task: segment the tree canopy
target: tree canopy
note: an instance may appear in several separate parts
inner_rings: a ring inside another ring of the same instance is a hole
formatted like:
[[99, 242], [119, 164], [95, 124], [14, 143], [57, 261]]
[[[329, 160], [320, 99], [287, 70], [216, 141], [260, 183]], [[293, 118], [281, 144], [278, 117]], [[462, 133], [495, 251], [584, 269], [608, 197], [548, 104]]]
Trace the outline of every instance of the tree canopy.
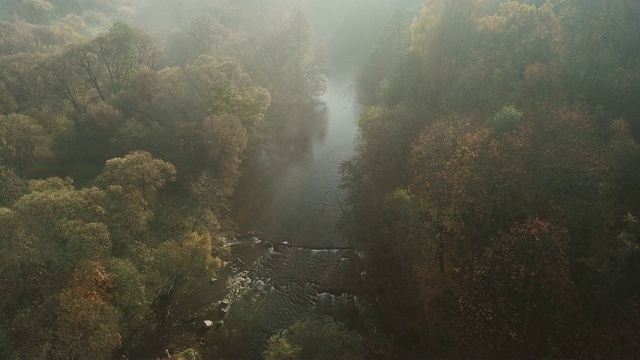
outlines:
[[[629, 287], [639, 279], [629, 266], [637, 251], [637, 244], [628, 246], [625, 219], [635, 219], [640, 209], [635, 185], [638, 181], [638, 110], [631, 100], [636, 94], [628, 82], [640, 68], [640, 57], [626, 45], [639, 34], [629, 17], [639, 10], [631, 2], [511, 1], [430, 1], [407, 28], [402, 43], [381, 36], [381, 51], [375, 53], [361, 80], [363, 100], [367, 106], [359, 117], [360, 135], [356, 155], [343, 165], [343, 180], [350, 193], [353, 234], [366, 251], [373, 297], [378, 299], [380, 322], [398, 336], [391, 337], [401, 356], [467, 357], [628, 356], [637, 352], [637, 339], [624, 344], [611, 338], [625, 338], [638, 324], [629, 318], [637, 301]], [[390, 54], [399, 54], [400, 60], [390, 67]], [[407, 43], [401, 52], [392, 44]]]

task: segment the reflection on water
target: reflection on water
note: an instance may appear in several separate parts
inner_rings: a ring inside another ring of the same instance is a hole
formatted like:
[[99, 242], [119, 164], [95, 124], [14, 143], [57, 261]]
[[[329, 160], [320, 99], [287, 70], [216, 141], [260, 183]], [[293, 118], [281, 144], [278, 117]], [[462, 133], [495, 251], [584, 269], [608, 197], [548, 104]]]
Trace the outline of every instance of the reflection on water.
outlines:
[[260, 232], [264, 238], [296, 244], [319, 246], [345, 245], [346, 240], [342, 238], [336, 227], [342, 214], [341, 207], [344, 203], [345, 192], [339, 188], [340, 182], [339, 165], [352, 156], [357, 132], [357, 117], [360, 109], [355, 100], [353, 81], [349, 78], [329, 78], [327, 85], [327, 90], [318, 104], [298, 113], [280, 133], [278, 144], [273, 146], [272, 154], [245, 166], [244, 175], [236, 191], [234, 218], [242, 231], [254, 230]]

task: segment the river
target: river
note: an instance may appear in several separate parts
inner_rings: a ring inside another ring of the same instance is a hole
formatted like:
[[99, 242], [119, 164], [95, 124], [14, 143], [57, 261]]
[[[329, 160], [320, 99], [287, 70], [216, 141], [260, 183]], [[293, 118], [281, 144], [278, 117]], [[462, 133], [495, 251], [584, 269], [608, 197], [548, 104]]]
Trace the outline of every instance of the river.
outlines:
[[[244, 167], [244, 172], [236, 191], [232, 216], [238, 227], [237, 231], [246, 235], [227, 238], [232, 250], [216, 279], [200, 279], [201, 284], [173, 294], [166, 321], [177, 334], [190, 334], [184, 342], [196, 347], [204, 359], [215, 359], [224, 356], [232, 358], [260, 358], [268, 339], [296, 321], [316, 316], [329, 316], [364, 334], [376, 333], [371, 304], [357, 296], [365, 288], [366, 276], [363, 254], [357, 251], [339, 228], [346, 206], [346, 191], [340, 188], [341, 180], [340, 165], [353, 156], [358, 129], [357, 120], [360, 110], [356, 100], [353, 77], [336, 75], [328, 77], [326, 91], [314, 104], [294, 112], [298, 118], [287, 119], [290, 126], [282, 130], [281, 139], [264, 151], [262, 156], [254, 156]], [[206, 321], [216, 325], [206, 329], [202, 326]], [[187, 300], [188, 306], [179, 304]]]
[[266, 239], [308, 246], [344, 246], [348, 242], [338, 230], [345, 204], [346, 190], [340, 189], [341, 175], [339, 169], [341, 163], [353, 156], [357, 129], [357, 118], [361, 109], [355, 98], [355, 87], [352, 77], [335, 75], [328, 78], [326, 91], [316, 104], [298, 112], [298, 119], [291, 119], [291, 126], [283, 130], [282, 136], [286, 138], [287, 146], [245, 166], [244, 174], [236, 191], [234, 218], [241, 231], [256, 231]]
[[[234, 251], [245, 260], [226, 268], [228, 275], [223, 275], [227, 296], [213, 305], [205, 317], [215, 320], [222, 319], [218, 327], [204, 333], [203, 337], [208, 344], [204, 356], [214, 358], [220, 354], [243, 358], [259, 358], [269, 337], [296, 321], [312, 316], [331, 316], [364, 333], [374, 331], [369, 310], [372, 306], [355, 295], [362, 286], [365, 275], [362, 254], [349, 248], [350, 244], [338, 228], [346, 206], [346, 193], [341, 187], [340, 164], [353, 156], [357, 131], [357, 120], [360, 110], [355, 98], [354, 82], [350, 76], [333, 76], [328, 78], [326, 91], [317, 103], [298, 113], [299, 119], [290, 119], [291, 127], [282, 130], [285, 141], [245, 167], [244, 175], [237, 189], [234, 216], [240, 232], [251, 231], [253, 235], [244, 236]], [[324, 248], [336, 247], [345, 249], [313, 250], [309, 247]], [[286, 242], [289, 246], [277, 245]]]
[[[326, 90], [314, 104], [290, 112], [286, 127], [279, 132], [275, 142], [262, 152], [262, 156], [251, 156], [243, 166], [243, 175], [236, 189], [232, 217], [239, 233], [250, 232], [257, 235], [244, 236], [248, 245], [235, 248], [240, 257], [245, 256], [239, 265], [226, 270], [232, 272], [226, 280], [227, 296], [213, 305], [213, 310], [205, 315], [212, 320], [222, 319], [221, 326], [206, 332], [203, 336], [208, 345], [203, 349], [205, 358], [214, 358], [221, 354], [236, 358], [260, 358], [269, 337], [286, 328], [295, 321], [314, 316], [330, 316], [365, 334], [376, 332], [370, 304], [358, 297], [359, 289], [364, 287], [366, 276], [362, 254], [348, 247], [354, 246], [340, 229], [347, 206], [347, 191], [340, 188], [341, 180], [340, 165], [354, 155], [358, 129], [357, 121], [361, 108], [356, 99], [355, 78], [345, 65], [351, 62], [334, 55], [328, 67], [335, 70], [327, 76]], [[292, 246], [278, 245], [267, 241], [288, 244]], [[309, 248], [321, 248], [326, 250], [314, 250]]]

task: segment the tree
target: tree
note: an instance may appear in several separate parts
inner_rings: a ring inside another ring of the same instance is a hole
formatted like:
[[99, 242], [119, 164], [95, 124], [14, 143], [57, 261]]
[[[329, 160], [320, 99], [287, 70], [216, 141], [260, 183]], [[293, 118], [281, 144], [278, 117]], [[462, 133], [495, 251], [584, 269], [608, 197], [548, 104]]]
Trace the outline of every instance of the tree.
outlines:
[[[158, 84], [157, 89], [152, 100], [153, 105], [153, 116], [164, 126], [170, 127], [170, 126], [180, 122], [194, 122], [202, 119], [208, 114], [208, 110], [205, 98], [201, 98], [192, 86], [188, 82], [184, 72], [180, 67], [168, 67], [161, 70], [157, 73]], [[208, 91], [204, 96], [209, 96]], [[202, 89], [207, 91], [211, 89]]]
[[343, 324], [327, 318], [315, 319], [311, 318], [295, 322], [281, 335], [275, 335], [270, 338], [264, 356], [268, 359], [359, 359], [366, 356], [366, 350], [361, 336], [355, 332], [346, 329]]
[[51, 56], [46, 59], [42, 65], [45, 71], [46, 77], [46, 84], [51, 90], [52, 94], [62, 101], [67, 101], [73, 108], [76, 114], [80, 114], [84, 109], [86, 102], [86, 97], [91, 85], [82, 80], [81, 73], [76, 66], [77, 62], [73, 57], [71, 53], [63, 52]]
[[45, 69], [42, 65], [43, 57], [30, 53], [19, 54], [3, 57], [2, 62], [2, 69], [0, 73], [7, 88], [16, 99], [21, 108], [27, 108], [34, 105], [37, 109], [41, 109], [46, 101], [49, 91], [47, 86]]
[[[395, 351], [406, 356], [436, 356], [451, 357], [584, 356], [609, 353], [626, 354], [636, 348], [637, 336], [628, 336], [638, 325], [620, 319], [637, 312], [636, 296], [619, 289], [631, 289], [637, 281], [630, 266], [625, 277], [619, 272], [636, 252], [630, 231], [620, 232], [626, 212], [636, 213], [638, 170], [634, 107], [627, 101], [637, 82], [637, 46], [626, 46], [640, 34], [628, 22], [638, 9], [627, 1], [602, 2], [552, 1], [430, 1], [413, 23], [407, 65], [415, 61], [421, 71], [415, 74], [416, 81], [403, 82], [393, 67], [367, 76], [370, 84], [378, 84], [376, 96], [370, 91], [365, 98], [373, 104], [364, 110], [359, 123], [361, 135], [355, 157], [343, 165], [344, 183], [350, 191], [350, 222], [367, 256], [367, 272], [371, 277], [371, 298], [376, 300], [384, 327], [394, 334]], [[613, 339], [623, 337], [631, 341], [625, 346]]]
[[476, 104], [475, 98], [476, 94], [472, 89], [464, 89], [464, 82], [460, 81], [466, 73], [466, 68], [473, 65], [474, 56], [472, 54], [475, 44], [478, 40], [473, 22], [475, 7], [470, 0], [466, 0], [455, 3], [439, 0], [430, 2], [420, 10], [420, 16], [416, 18], [411, 26], [411, 50], [418, 54], [422, 66], [421, 77], [421, 99], [437, 110], [442, 110], [459, 105], [471, 106]]
[[47, 21], [51, 18], [53, 13], [54, 7], [49, 1], [43, 0], [21, 0], [19, 4], [16, 5], [16, 10], [17, 14], [32, 23], [43, 23]]
[[241, 51], [240, 58], [245, 60], [243, 63], [251, 77], [260, 85], [268, 89], [274, 106], [279, 112], [287, 108], [288, 104], [297, 103], [303, 103], [322, 93], [325, 88], [325, 76], [327, 71], [324, 62], [324, 56], [322, 50], [314, 46], [311, 29], [302, 11], [299, 9], [294, 11], [283, 26], [276, 26], [269, 32], [250, 41], [251, 46], [245, 48], [250, 54], [245, 54]]
[[70, 58], [73, 63], [80, 68], [79, 71], [84, 72], [88, 78], [87, 82], [92, 87], [93, 87], [102, 101], [107, 101], [107, 95], [104, 80], [106, 70], [98, 57], [92, 44], [86, 44], [74, 45], [67, 49]]
[[[122, 22], [116, 22], [109, 30], [107, 34], [94, 40], [97, 54], [106, 70], [108, 87], [111, 94], [117, 94], [127, 86], [131, 75], [138, 62], [141, 53], [137, 51], [135, 45], [136, 31], [128, 25]], [[142, 56], [146, 53], [142, 51]]]
[[145, 335], [153, 330], [154, 326], [151, 305], [152, 298], [153, 296], [147, 288], [145, 282], [145, 277], [129, 259], [121, 258], [111, 258], [106, 264], [105, 269], [108, 274], [111, 281], [111, 287], [109, 288], [110, 302], [119, 312], [119, 322], [118, 329], [123, 340], [123, 345], [131, 349], [135, 348], [139, 346]]
[[[69, 181], [57, 178], [43, 180], [33, 180], [29, 182], [29, 192], [13, 203], [12, 210], [2, 209], [2, 245], [6, 249], [0, 267], [0, 273], [9, 276], [15, 283], [2, 283], [4, 297], [1, 305], [3, 311], [2, 324], [7, 324], [7, 335], [15, 347], [15, 356], [34, 358], [66, 358], [82, 351], [93, 351], [92, 356], [96, 357], [101, 350], [95, 350], [101, 341], [111, 342], [115, 335], [111, 317], [116, 313], [102, 302], [94, 303], [89, 295], [95, 292], [75, 291], [81, 288], [74, 287], [66, 292], [67, 279], [94, 271], [101, 272], [98, 264], [109, 257], [111, 249], [110, 237], [105, 225], [99, 221], [104, 213], [97, 202], [104, 194], [96, 188], [76, 190]], [[43, 324], [34, 331], [32, 324], [33, 315], [42, 320]], [[81, 283], [89, 287], [100, 283], [88, 280]], [[108, 331], [97, 335], [93, 332]]]
[[[553, 2], [549, 1], [540, 6], [532, 5], [516, 1], [508, 1], [500, 4], [497, 14], [485, 16], [478, 20], [478, 32], [483, 35], [482, 43], [488, 51], [483, 57], [488, 69], [493, 69], [493, 75], [489, 75], [491, 102], [502, 101], [514, 101], [523, 102], [522, 97], [531, 97], [538, 107], [544, 102], [559, 104], [563, 97], [564, 91], [559, 81], [561, 60], [567, 53], [567, 45], [560, 17], [556, 13]], [[556, 94], [552, 97], [546, 96], [550, 93]]]
[[112, 287], [112, 282], [101, 263], [86, 263], [83, 268], [75, 271], [71, 276], [68, 287], [59, 294], [60, 312], [57, 322], [56, 335], [57, 341], [52, 350], [53, 358], [103, 358], [114, 352], [121, 344], [122, 338], [118, 331], [118, 320], [119, 315], [116, 309], [109, 304], [108, 291]]
[[95, 163], [102, 163], [107, 159], [111, 157], [111, 140], [116, 136], [119, 129], [124, 124], [124, 118], [121, 112], [105, 102], [99, 102], [87, 106], [86, 110], [83, 114], [79, 115], [78, 125], [76, 131], [78, 150], [82, 153], [84, 158]]
[[8, 116], [0, 115], [0, 158], [4, 159], [5, 163], [14, 167], [20, 171], [25, 171], [29, 165], [37, 161], [50, 156], [51, 154], [50, 148], [52, 140], [45, 131], [35, 120], [27, 116], [14, 113]]
[[190, 24], [188, 39], [190, 48], [191, 59], [196, 59], [202, 55], [208, 54], [219, 55], [225, 42], [229, 36], [229, 30], [227, 29], [216, 20], [209, 15], [203, 15], [193, 19]]
[[14, 97], [10, 94], [5, 85], [1, 80], [0, 82], [0, 115], [6, 115], [15, 112], [18, 106], [18, 105]]
[[0, 165], [0, 206], [9, 207], [27, 191], [27, 181], [19, 176], [12, 170]]
[[191, 277], [206, 277], [210, 278], [220, 266], [220, 262], [212, 256], [212, 248], [211, 237], [208, 235], [201, 235], [197, 233], [188, 233], [179, 241], [168, 241], [163, 243], [157, 248], [156, 255], [158, 262], [159, 274], [165, 278], [173, 278], [173, 280], [183, 281]]
[[240, 166], [248, 141], [246, 131], [237, 117], [233, 116], [213, 116], [206, 118], [202, 124], [200, 134], [207, 156], [206, 160], [208, 169], [220, 180], [225, 193], [229, 196], [233, 194], [233, 190], [240, 176]]
[[299, 355], [302, 350], [300, 346], [292, 345], [286, 338], [279, 336], [272, 336], [268, 341], [267, 348], [263, 354], [266, 360], [294, 360], [299, 358]]
[[47, 286], [56, 286], [59, 280], [66, 278], [71, 270], [85, 259], [92, 260], [100, 260], [105, 259], [109, 256], [111, 249], [111, 241], [110, 236], [105, 225], [100, 222], [105, 214], [104, 210], [99, 204], [100, 198], [104, 197], [104, 193], [96, 188], [75, 190], [71, 183], [58, 178], [54, 178], [46, 180], [29, 181], [30, 193], [21, 197], [13, 206], [14, 211], [27, 231], [18, 234], [34, 246], [31, 258], [27, 260], [27, 264], [39, 267], [45, 271], [42, 275], [47, 281]]
[[133, 45], [136, 55], [136, 61], [139, 66], [144, 66], [155, 70], [162, 59], [164, 55], [163, 51], [157, 39], [151, 34], [141, 29], [134, 29], [133, 41]]
[[531, 219], [522, 224], [516, 224], [493, 238], [481, 256], [477, 256], [467, 275], [466, 291], [461, 295], [460, 306], [467, 319], [473, 343], [470, 347], [475, 353], [500, 354], [506, 356], [522, 353], [532, 354], [543, 354], [550, 348], [564, 348], [571, 342], [567, 325], [575, 322], [576, 310], [570, 304], [576, 304], [574, 298], [579, 293], [572, 278], [572, 266], [568, 257], [570, 239], [568, 230], [540, 219]]
[[158, 73], [149, 67], [142, 66], [133, 73], [130, 86], [117, 97], [114, 101], [116, 107], [127, 117], [140, 117], [144, 118], [151, 117], [149, 113], [153, 105], [153, 101], [159, 85]]
[[233, 115], [240, 119], [247, 130], [253, 135], [259, 127], [266, 111], [270, 104], [270, 96], [267, 90], [255, 84], [237, 61], [229, 58], [218, 59], [210, 56], [202, 56], [191, 66], [187, 67], [185, 74], [199, 96], [206, 103], [209, 115]]
[[97, 183], [105, 187], [111, 185], [119, 185], [126, 191], [131, 193], [140, 194], [146, 202], [153, 202], [157, 193], [168, 181], [174, 181], [176, 176], [176, 168], [171, 164], [162, 160], [153, 158], [150, 153], [143, 151], [134, 151], [122, 158], [114, 158], [107, 161], [103, 172], [97, 180]]

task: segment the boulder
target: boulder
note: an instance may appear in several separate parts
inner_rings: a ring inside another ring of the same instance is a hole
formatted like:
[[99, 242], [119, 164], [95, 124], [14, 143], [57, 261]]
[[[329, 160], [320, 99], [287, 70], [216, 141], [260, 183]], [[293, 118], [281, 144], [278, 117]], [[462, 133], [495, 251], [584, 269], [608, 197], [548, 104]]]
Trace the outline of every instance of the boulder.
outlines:
[[204, 320], [203, 323], [204, 328], [208, 329], [213, 327], [214, 326], [214, 322], [210, 320]]

